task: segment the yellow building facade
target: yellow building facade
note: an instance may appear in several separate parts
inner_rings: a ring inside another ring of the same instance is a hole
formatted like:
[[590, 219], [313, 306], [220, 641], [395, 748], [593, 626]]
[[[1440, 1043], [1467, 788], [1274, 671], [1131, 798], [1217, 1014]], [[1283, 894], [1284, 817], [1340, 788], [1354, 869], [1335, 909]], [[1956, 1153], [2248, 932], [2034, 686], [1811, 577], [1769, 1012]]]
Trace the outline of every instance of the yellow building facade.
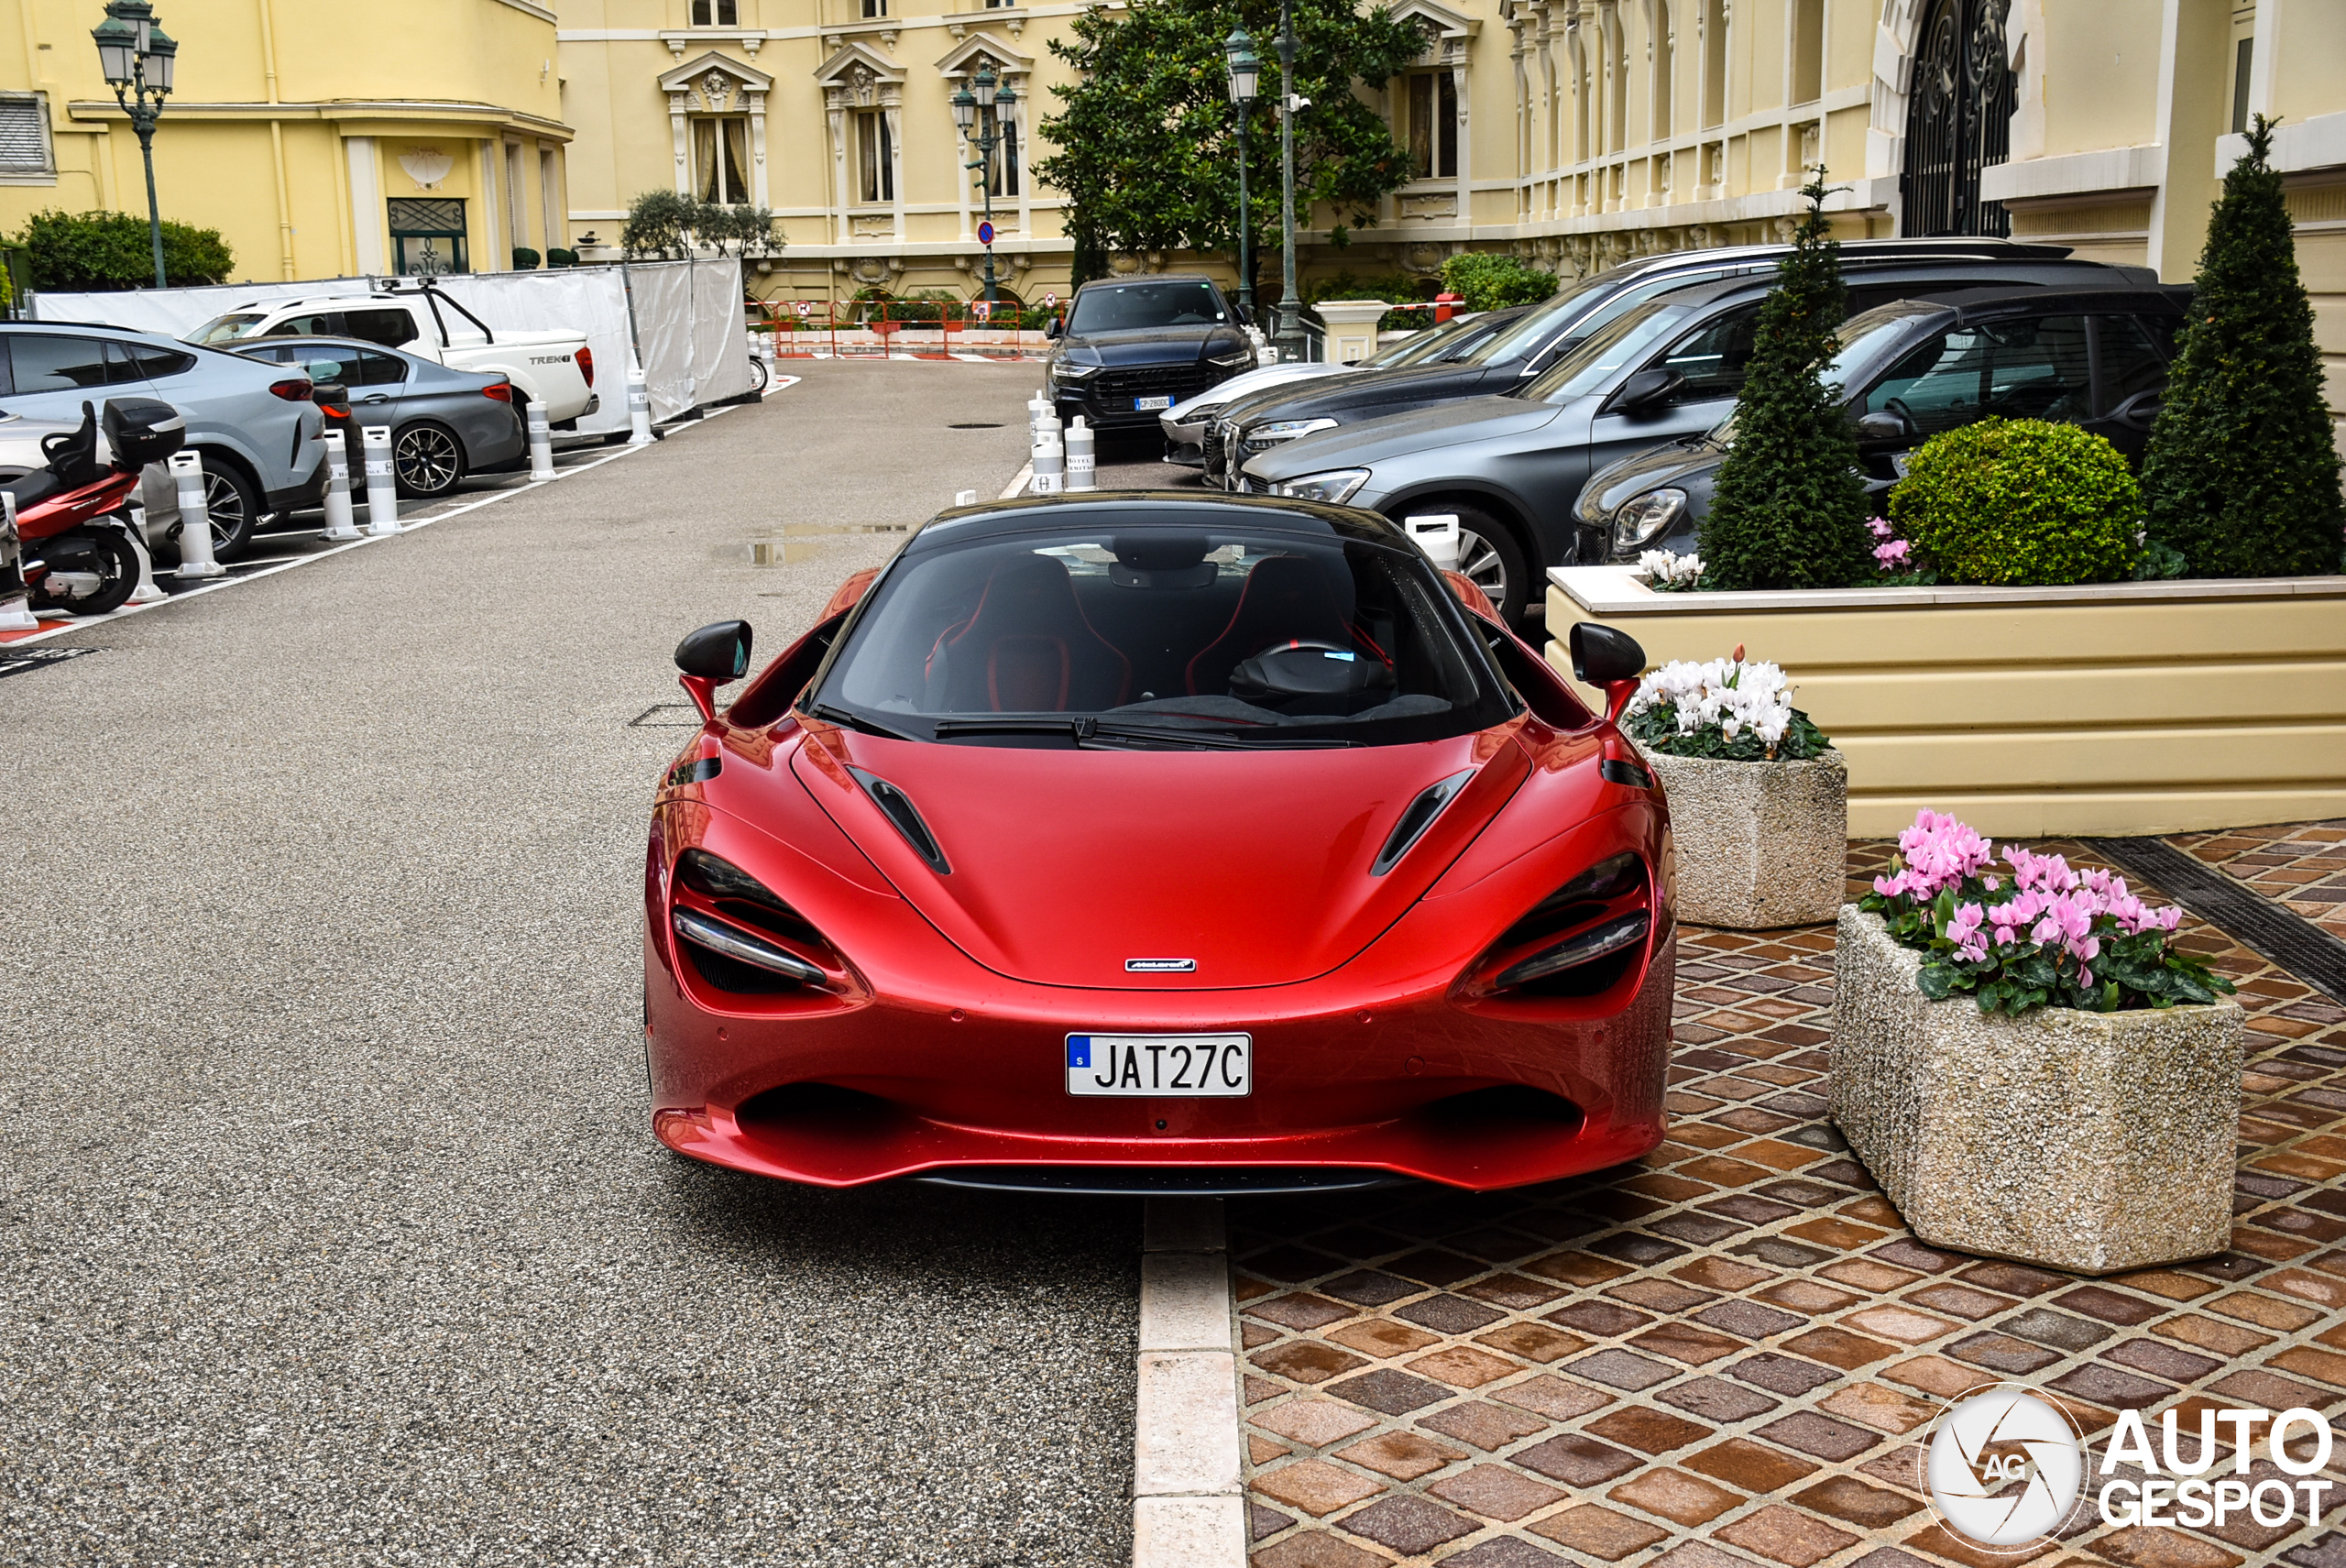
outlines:
[[[163, 217], [219, 230], [234, 251], [237, 280], [287, 280], [404, 271], [504, 269], [515, 246], [540, 251], [566, 245], [568, 206], [555, 14], [531, 0], [408, 0], [388, 11], [353, 0], [161, 0], [157, 21], [180, 42], [175, 84], [153, 143], [159, 204]], [[104, 16], [98, 0], [0, 0], [12, 17], [0, 27], [0, 232], [15, 232], [34, 211], [112, 209], [145, 215], [146, 192], [138, 140], [103, 78], [90, 32]]]
[[[1413, 174], [1340, 251], [1319, 227], [1304, 235], [1305, 271], [1431, 275], [1461, 249], [1503, 249], [1570, 275], [1642, 254], [1781, 236], [1796, 214], [1804, 167], [1828, 165], [1836, 225], [1847, 236], [2007, 232], [2189, 278], [2238, 129], [2258, 112], [2281, 118], [2275, 148], [2326, 347], [2346, 367], [2346, 0], [1397, 0], [1427, 38], [1420, 60], [1382, 89], [1359, 88], [1409, 152]], [[628, 202], [660, 188], [773, 208], [784, 251], [755, 266], [751, 287], [767, 297], [977, 291], [985, 202], [951, 116], [951, 95], [987, 69], [1012, 93], [990, 194], [1000, 276], [1028, 301], [1068, 287], [1062, 194], [1036, 184], [1030, 168], [1069, 71], [1048, 48], [1086, 7], [968, 0], [411, 0], [390, 17], [340, 0], [170, 0], [161, 19], [183, 47], [155, 153], [165, 215], [221, 229], [253, 280], [507, 264], [513, 246], [613, 256]], [[2, 0], [16, 25], [0, 28], [0, 227], [44, 206], [144, 210], [137, 146], [96, 68], [97, 0]], [[1119, 269], [1200, 267], [1230, 278], [1229, 257], [1117, 257]], [[1276, 170], [1262, 169], [1256, 200], [1276, 201]]]

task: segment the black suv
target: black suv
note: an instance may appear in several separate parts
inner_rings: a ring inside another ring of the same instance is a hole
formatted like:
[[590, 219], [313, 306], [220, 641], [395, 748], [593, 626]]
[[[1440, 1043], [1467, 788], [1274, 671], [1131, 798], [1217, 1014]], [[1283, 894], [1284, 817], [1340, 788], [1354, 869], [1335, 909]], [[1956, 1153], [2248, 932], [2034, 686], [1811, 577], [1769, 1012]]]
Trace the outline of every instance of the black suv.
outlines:
[[[1205, 441], [1208, 482], [1233, 488], [1245, 461], [1303, 435], [1467, 398], [1507, 392], [1540, 374], [1605, 326], [1650, 299], [1697, 284], [1745, 277], [1772, 279], [1790, 247], [1769, 244], [1666, 254], [1621, 265], [1571, 284], [1493, 337], [1442, 363], [1275, 387], [1228, 404]], [[2067, 247], [1991, 238], [1951, 237], [1843, 242], [1842, 265], [1852, 275], [1880, 267], [1956, 266], [1977, 285], [2093, 285], [2115, 280], [2156, 285], [2156, 275], [2146, 269], [2118, 267], [2072, 257]]]
[[[2131, 465], [2139, 465], [2158, 411], [2191, 291], [2178, 284], [2154, 289], [1976, 291], [1885, 303], [1848, 320], [1840, 330], [1845, 347], [1831, 374], [1852, 391], [1847, 402], [1875, 506], [1901, 477], [1913, 450], [1931, 436], [1988, 417], [2026, 418], [2076, 423], [2111, 441]], [[1694, 554], [1732, 431], [1726, 425], [1651, 448], [1596, 472], [1578, 491], [1574, 510], [1581, 562], [1629, 561], [1650, 548]]]
[[1075, 292], [1063, 323], [1056, 318], [1045, 330], [1057, 342], [1046, 369], [1047, 391], [1063, 422], [1081, 414], [1092, 427], [1110, 430], [1144, 428], [1155, 433], [1161, 411], [1256, 364], [1255, 346], [1244, 333], [1244, 317], [1210, 279], [1197, 275], [1153, 275], [1145, 278], [1088, 281]]

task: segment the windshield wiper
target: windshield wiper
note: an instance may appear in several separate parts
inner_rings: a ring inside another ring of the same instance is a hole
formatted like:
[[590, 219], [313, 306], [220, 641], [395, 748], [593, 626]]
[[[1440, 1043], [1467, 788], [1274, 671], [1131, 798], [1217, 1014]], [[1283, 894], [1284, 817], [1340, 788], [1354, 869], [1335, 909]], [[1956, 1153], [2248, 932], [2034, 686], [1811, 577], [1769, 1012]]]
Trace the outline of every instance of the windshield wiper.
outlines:
[[1080, 740], [1088, 732], [1087, 727], [1094, 721], [1088, 718], [1054, 719], [1041, 718], [948, 718], [937, 720], [933, 726], [934, 736], [939, 740], [966, 736], [996, 735], [1050, 735]]
[[892, 729], [848, 711], [826, 704], [815, 704], [802, 710], [806, 715], [861, 732], [876, 736], [904, 740], [914, 740], [915, 737], [903, 731]]
[[1205, 749], [1244, 750], [1355, 749], [1360, 742], [1341, 739], [1298, 737], [1290, 739], [1255, 740], [1171, 727], [1094, 724], [1088, 735], [1079, 738], [1079, 743], [1127, 741], [1163, 742]]

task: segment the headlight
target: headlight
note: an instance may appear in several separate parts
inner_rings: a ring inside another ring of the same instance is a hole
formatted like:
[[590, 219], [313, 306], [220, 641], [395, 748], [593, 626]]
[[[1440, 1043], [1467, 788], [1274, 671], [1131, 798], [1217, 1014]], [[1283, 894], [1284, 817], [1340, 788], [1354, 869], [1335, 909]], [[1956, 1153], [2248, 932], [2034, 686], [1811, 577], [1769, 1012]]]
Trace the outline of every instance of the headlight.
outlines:
[[1337, 504], [1347, 502], [1368, 480], [1371, 471], [1365, 468], [1324, 472], [1273, 485], [1272, 494], [1291, 498]]
[[1612, 548], [1617, 554], [1630, 554], [1668, 532], [1684, 513], [1687, 499], [1685, 491], [1672, 487], [1639, 494], [1615, 510], [1611, 519]]
[[1255, 358], [1255, 351], [1250, 347], [1228, 354], [1210, 356], [1209, 363], [1225, 368], [1242, 368], [1254, 365]]
[[1083, 364], [1063, 361], [1051, 367], [1051, 375], [1054, 379], [1063, 381], [1078, 381], [1086, 379], [1099, 373], [1104, 367], [1095, 364]]
[[1256, 451], [1305, 435], [1337, 427], [1338, 422], [1331, 417], [1275, 422], [1247, 428], [1244, 433], [1244, 442], [1248, 450]]

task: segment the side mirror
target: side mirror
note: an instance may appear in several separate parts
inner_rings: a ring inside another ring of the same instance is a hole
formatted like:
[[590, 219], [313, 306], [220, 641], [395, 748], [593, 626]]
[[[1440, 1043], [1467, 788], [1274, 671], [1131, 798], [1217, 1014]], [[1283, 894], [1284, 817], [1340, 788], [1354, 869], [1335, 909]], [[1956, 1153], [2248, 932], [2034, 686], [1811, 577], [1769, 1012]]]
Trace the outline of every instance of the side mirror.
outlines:
[[1236, 323], [1243, 327], [1253, 323], [1253, 317], [1243, 303], [1233, 302], [1230, 306], [1232, 314]]
[[1876, 411], [1864, 414], [1857, 421], [1857, 436], [1861, 444], [1871, 446], [1898, 444], [1910, 439], [1911, 433], [1907, 422], [1894, 411]]
[[1056, 340], [1063, 335], [1064, 328], [1062, 319], [1055, 315], [1047, 319], [1043, 330], [1046, 339]]
[[1684, 376], [1676, 370], [1654, 367], [1636, 372], [1625, 380], [1605, 401], [1598, 411], [1633, 414], [1644, 411], [1661, 403], [1678, 391], [1685, 383]]
[[1602, 687], [1607, 696], [1607, 719], [1616, 722], [1636, 691], [1647, 661], [1641, 646], [1625, 632], [1598, 622], [1582, 621], [1570, 629], [1569, 646], [1574, 676], [1585, 685]]
[[718, 687], [743, 676], [748, 671], [752, 643], [752, 629], [747, 621], [733, 620], [705, 626], [687, 635], [677, 646], [674, 658], [682, 674], [679, 681], [707, 722], [715, 718], [714, 694]]

